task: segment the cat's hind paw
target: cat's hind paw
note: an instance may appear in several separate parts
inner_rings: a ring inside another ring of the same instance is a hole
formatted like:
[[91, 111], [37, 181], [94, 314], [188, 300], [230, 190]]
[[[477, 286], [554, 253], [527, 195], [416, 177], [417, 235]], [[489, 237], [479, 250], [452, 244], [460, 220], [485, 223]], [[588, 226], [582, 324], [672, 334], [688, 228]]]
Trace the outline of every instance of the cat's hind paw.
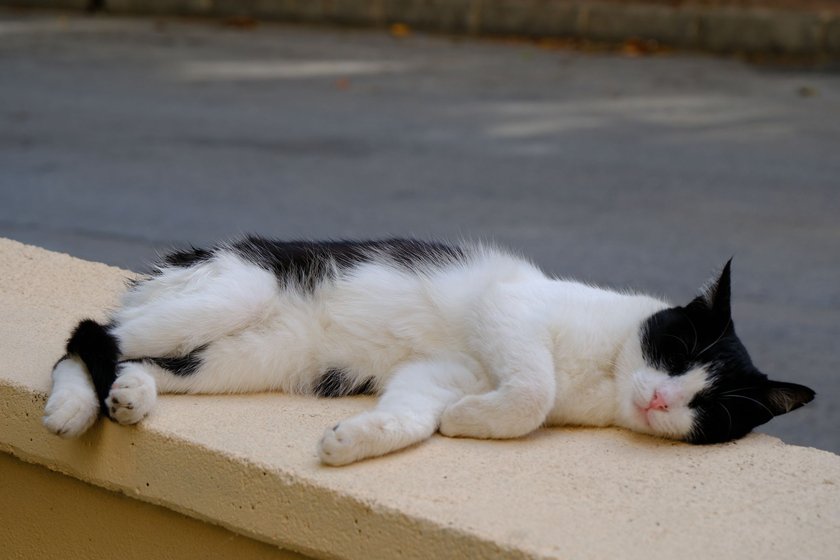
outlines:
[[66, 357], [57, 363], [53, 371], [53, 387], [45, 407], [43, 423], [48, 430], [62, 437], [77, 437], [89, 429], [99, 416], [100, 409], [98, 399], [94, 387], [84, 366], [78, 358]]
[[156, 402], [157, 393], [154, 378], [144, 370], [142, 364], [136, 363], [123, 363], [121, 367], [121, 372], [113, 384], [105, 401], [111, 418], [124, 425], [135, 424], [144, 418], [151, 410]]
[[70, 386], [59, 388], [53, 391], [47, 402], [43, 419], [43, 424], [52, 432], [62, 437], [70, 438], [79, 436], [89, 428], [99, 416], [99, 405], [95, 393], [85, 387], [79, 388]]

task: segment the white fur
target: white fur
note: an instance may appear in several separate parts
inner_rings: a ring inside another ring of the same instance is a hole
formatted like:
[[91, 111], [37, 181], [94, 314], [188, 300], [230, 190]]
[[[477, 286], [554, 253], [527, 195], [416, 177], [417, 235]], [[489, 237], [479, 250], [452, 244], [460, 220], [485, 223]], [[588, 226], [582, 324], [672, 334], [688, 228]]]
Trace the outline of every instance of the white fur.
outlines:
[[111, 388], [108, 396], [105, 401], [111, 413], [112, 418], [125, 425], [135, 424], [144, 418], [151, 410], [156, 402], [157, 389], [154, 380], [140, 363], [127, 362], [120, 365], [118, 376]]
[[269, 316], [278, 297], [278, 289], [272, 274], [229, 253], [222, 253], [216, 258], [199, 266], [187, 268], [170, 267], [152, 281], [142, 282], [124, 295], [122, 306], [114, 313], [112, 320], [117, 326], [113, 333], [119, 340], [125, 358], [154, 357], [187, 352], [225, 336], [251, 328]]
[[[371, 378], [382, 394], [375, 408], [327, 430], [318, 447], [321, 461], [337, 466], [396, 450], [430, 437], [438, 428], [443, 435], [488, 438], [521, 437], [545, 424], [616, 425], [647, 433], [678, 438], [687, 435], [693, 418], [687, 402], [706, 384], [707, 373], [699, 369], [675, 378], [647, 367], [640, 352], [639, 329], [643, 320], [668, 304], [646, 296], [623, 294], [568, 281], [552, 280], [528, 262], [493, 249], [475, 248], [465, 261], [413, 272], [383, 261], [365, 263], [320, 284], [312, 295], [278, 287], [275, 276], [227, 251], [191, 268], [169, 267], [130, 290], [113, 318], [121, 350], [125, 358], [178, 356], [205, 344], [200, 372], [179, 377], [147, 361], [123, 364], [108, 401], [120, 423], [136, 423], [152, 409], [155, 391], [191, 393], [217, 393], [273, 390], [310, 393], [317, 377], [330, 368], [340, 368], [359, 381]], [[54, 372], [55, 384], [44, 422], [54, 431], [77, 436], [95, 419], [96, 398], [77, 360], [64, 360]], [[668, 400], [668, 410], [644, 410], [656, 391]]]
[[77, 437], [86, 431], [94, 422], [97, 418], [99, 413], [99, 405], [94, 388], [86, 369], [79, 359], [74, 357], [68, 357], [60, 361], [55, 367], [52, 374], [53, 380], [52, 390], [46, 405], [43, 423], [52, 432], [63, 437]]

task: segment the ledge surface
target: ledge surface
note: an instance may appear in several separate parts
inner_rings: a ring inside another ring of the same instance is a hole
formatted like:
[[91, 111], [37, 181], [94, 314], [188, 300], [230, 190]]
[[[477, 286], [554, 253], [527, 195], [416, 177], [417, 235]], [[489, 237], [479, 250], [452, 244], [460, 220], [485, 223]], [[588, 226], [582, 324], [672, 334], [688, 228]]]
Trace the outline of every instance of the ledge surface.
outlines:
[[314, 450], [322, 429], [373, 404], [369, 398], [322, 400], [278, 394], [231, 396], [163, 396], [151, 416], [139, 426], [127, 428], [102, 420], [80, 440], [63, 440], [48, 433], [39, 423], [52, 367], [72, 326], [82, 317], [102, 318], [104, 309], [116, 302], [129, 272], [0, 239], [0, 450], [97, 485], [207, 521], [268, 543], [321, 558], [578, 558], [582, 557], [661, 558], [761, 558], [768, 557], [835, 558], [840, 538], [840, 456], [814, 449], [790, 446], [766, 435], [754, 435], [730, 445], [699, 447], [658, 440], [611, 429], [551, 429], [514, 441], [453, 440], [439, 437], [403, 452], [341, 468], [322, 467]]

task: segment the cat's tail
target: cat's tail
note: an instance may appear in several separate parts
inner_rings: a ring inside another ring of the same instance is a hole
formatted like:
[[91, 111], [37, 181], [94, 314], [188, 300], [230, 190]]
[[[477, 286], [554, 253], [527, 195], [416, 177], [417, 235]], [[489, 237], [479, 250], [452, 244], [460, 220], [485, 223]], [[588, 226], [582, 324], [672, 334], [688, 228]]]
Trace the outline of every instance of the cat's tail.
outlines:
[[119, 344], [117, 338], [104, 326], [92, 320], [82, 320], [71, 335], [66, 347], [67, 355], [58, 362], [52, 372], [53, 383], [51, 393], [45, 408], [44, 424], [51, 431], [63, 437], [77, 437], [86, 431], [97, 419], [100, 412], [107, 414], [106, 398], [115, 379], [119, 354]]

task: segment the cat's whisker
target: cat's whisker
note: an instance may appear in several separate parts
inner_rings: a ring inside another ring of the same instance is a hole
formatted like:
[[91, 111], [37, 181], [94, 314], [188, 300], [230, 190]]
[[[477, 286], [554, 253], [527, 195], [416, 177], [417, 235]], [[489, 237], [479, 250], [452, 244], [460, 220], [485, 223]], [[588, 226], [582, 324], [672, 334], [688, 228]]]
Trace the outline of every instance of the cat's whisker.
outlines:
[[728, 428], [728, 433], [731, 433], [732, 429], [732, 417], [729, 411], [725, 406], [724, 404], [718, 401], [716, 401], [716, 405], [717, 403], [726, 413], [727, 414], [729, 427]]
[[665, 336], [677, 340], [682, 344], [686, 351], [687, 355], [690, 355], [691, 353], [689, 349], [687, 344], [681, 338], [674, 335], [668, 334], [663, 335]]
[[740, 391], [754, 389], [751, 387], [742, 387], [734, 389], [724, 392], [718, 394], [721, 396], [723, 396], [737, 393]]
[[683, 312], [683, 315], [687, 320], [693, 331], [694, 336], [694, 340], [692, 348], [688, 355], [695, 355], [694, 352], [696, 349], [699, 338], [698, 332], [694, 324], [689, 315]]
[[726, 333], [732, 321], [730, 317], [726, 325], [721, 333], [715, 341], [696, 354], [698, 356], [702, 355], [705, 352], [717, 344], [723, 337]]
[[775, 415], [768, 407], [759, 401], [750, 397], [742, 395], [730, 394], [721, 398], [742, 398], [753, 402], [757, 404], [763, 408], [769, 413], [771, 417], [774, 417]]

